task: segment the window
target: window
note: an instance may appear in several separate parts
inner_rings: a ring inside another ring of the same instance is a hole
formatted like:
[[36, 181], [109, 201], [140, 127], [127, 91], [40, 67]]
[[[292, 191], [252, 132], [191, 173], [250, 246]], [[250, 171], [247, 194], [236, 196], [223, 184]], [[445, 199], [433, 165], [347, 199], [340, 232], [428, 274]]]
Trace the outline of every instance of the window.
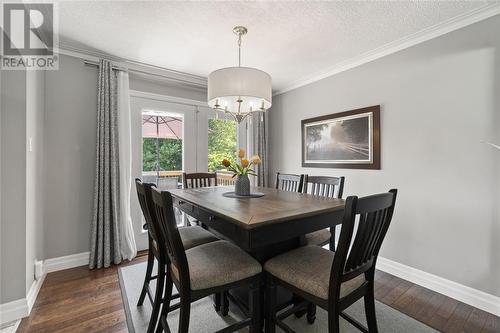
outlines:
[[182, 175], [183, 165], [183, 116], [155, 111], [145, 111], [142, 115], [142, 134], [143, 162], [142, 171], [143, 181], [157, 184], [159, 187], [168, 188], [176, 188]]
[[221, 163], [223, 159], [227, 159], [234, 163], [235, 159], [235, 155], [237, 148], [237, 124], [235, 121], [220, 119], [209, 119], [208, 124], [208, 168], [209, 172], [220, 171], [224, 171], [224, 168]]

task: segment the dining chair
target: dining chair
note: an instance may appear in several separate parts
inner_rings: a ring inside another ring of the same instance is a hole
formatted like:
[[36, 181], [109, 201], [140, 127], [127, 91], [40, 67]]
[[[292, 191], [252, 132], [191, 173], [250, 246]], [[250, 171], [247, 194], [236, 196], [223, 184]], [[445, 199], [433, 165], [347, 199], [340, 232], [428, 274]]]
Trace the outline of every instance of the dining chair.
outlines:
[[217, 186], [217, 173], [183, 173], [183, 188], [187, 189], [190, 188], [196, 188], [213, 186]]
[[[183, 185], [183, 189], [195, 188], [199, 188], [213, 186], [217, 186], [217, 173], [183, 173], [182, 177]], [[190, 225], [192, 224], [197, 225], [201, 225], [201, 223], [195, 219], [189, 216], [185, 215], [184, 220], [184, 225]]]
[[[165, 279], [165, 258], [162, 257], [159, 245], [166, 242], [162, 235], [159, 223], [152, 213], [152, 208], [151, 189], [156, 185], [148, 183], [144, 183], [139, 179], [135, 180], [138, 198], [146, 223], [146, 228], [148, 232], [148, 255], [146, 273], [143, 285], [137, 306], [142, 306], [146, 296], [147, 295], [152, 305], [152, 309], [148, 332], [153, 332], [158, 319], [161, 304], [162, 290]], [[184, 227], [180, 229], [180, 235], [183, 246], [187, 249], [218, 240], [215, 236], [206, 230], [200, 227]], [[156, 280], [157, 289], [153, 297], [150, 287], [150, 282]], [[221, 296], [216, 296], [216, 309], [220, 310]], [[153, 276], [153, 268], [155, 260], [157, 261], [157, 275]]]
[[160, 192], [152, 188], [152, 196], [154, 207], [154, 213], [160, 222], [166, 241], [161, 246], [167, 257], [171, 273], [166, 276], [166, 287], [163, 307], [160, 316], [160, 323], [156, 332], [160, 333], [164, 331], [170, 333], [167, 319], [173, 284], [179, 292], [180, 298], [179, 327], [178, 333], [187, 333], [189, 329], [191, 303], [213, 294], [219, 294], [234, 288], [249, 287], [250, 308], [241, 310], [248, 317], [217, 332], [233, 332], [238, 331], [245, 327], [249, 326], [251, 333], [257, 333], [260, 329], [260, 291], [262, 266], [256, 260], [232, 243], [221, 240], [201, 245], [187, 250], [183, 247], [179, 231], [174, 217], [171, 193], [166, 191]]
[[[305, 193], [318, 196], [342, 199], [345, 177], [317, 176], [311, 176], [305, 175], [303, 190], [303, 193]], [[306, 243], [308, 245], [312, 245], [323, 246], [329, 243], [330, 250], [335, 251], [335, 225], [333, 227], [316, 231], [305, 235]]]
[[285, 174], [277, 172], [276, 177], [275, 188], [278, 189], [286, 191], [295, 192], [302, 192], [302, 188], [305, 176], [303, 174], [299, 175], [295, 174]]
[[[378, 332], [375, 309], [374, 290], [374, 282], [375, 268], [380, 248], [391, 222], [396, 200], [397, 190], [393, 189], [386, 193], [378, 194], [360, 198], [353, 196], [348, 197], [345, 204], [345, 208], [337, 251], [333, 252], [317, 246], [310, 245], [298, 248], [268, 260], [264, 265], [267, 285], [268, 309], [266, 325], [266, 333], [274, 333], [277, 325], [288, 333], [294, 332], [283, 320], [290, 315], [307, 307], [312, 303], [328, 311], [328, 333], [339, 333], [339, 318], [342, 317], [354, 326], [363, 332]], [[305, 300], [278, 314], [276, 312], [276, 286], [282, 286], [292, 291]], [[348, 307], [363, 297], [368, 328], [344, 312]], [[358, 227], [355, 231], [356, 219]]]

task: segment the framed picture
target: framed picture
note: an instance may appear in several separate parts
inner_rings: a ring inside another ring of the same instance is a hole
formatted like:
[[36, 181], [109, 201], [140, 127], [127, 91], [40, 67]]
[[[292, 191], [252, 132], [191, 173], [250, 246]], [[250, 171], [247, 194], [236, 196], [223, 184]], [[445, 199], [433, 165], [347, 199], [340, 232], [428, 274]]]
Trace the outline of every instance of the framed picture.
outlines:
[[302, 120], [302, 167], [369, 169], [380, 169], [380, 105], [373, 106], [339, 113]]

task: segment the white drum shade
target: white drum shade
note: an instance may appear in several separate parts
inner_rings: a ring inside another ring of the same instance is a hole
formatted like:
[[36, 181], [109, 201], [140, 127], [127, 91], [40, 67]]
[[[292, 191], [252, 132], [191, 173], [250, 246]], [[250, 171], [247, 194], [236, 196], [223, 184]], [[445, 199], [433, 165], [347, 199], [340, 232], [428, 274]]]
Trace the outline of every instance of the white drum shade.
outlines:
[[208, 77], [208, 105], [213, 108], [226, 110], [232, 113], [238, 113], [238, 100], [241, 100], [240, 112], [244, 114], [249, 112], [266, 110], [272, 106], [272, 80], [270, 75], [260, 70], [246, 67], [229, 67], [214, 71]]

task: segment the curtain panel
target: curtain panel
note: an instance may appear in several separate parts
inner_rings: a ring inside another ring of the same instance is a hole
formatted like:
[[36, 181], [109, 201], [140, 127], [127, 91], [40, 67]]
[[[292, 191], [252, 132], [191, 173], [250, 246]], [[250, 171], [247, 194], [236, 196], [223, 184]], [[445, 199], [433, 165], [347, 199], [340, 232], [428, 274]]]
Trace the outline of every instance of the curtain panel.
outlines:
[[258, 186], [267, 187], [269, 183], [268, 180], [268, 166], [267, 143], [267, 121], [266, 123], [267, 114], [260, 112], [256, 112], [251, 114], [251, 120], [249, 125], [250, 142], [252, 154], [256, 154], [260, 156], [262, 163], [254, 168], [257, 174], [256, 185]]
[[129, 86], [129, 74], [124, 71], [117, 71], [117, 78], [118, 117], [119, 147], [120, 183], [120, 218], [119, 222], [120, 232], [120, 248], [122, 259], [132, 260], [137, 254], [137, 250], [132, 222], [131, 215], [131, 195], [136, 192], [133, 185], [132, 170], [132, 146], [131, 123], [130, 95]]
[[[124, 76], [120, 77], [120, 87], [118, 87], [118, 72], [112, 69], [112, 64], [105, 60], [100, 60], [99, 65], [98, 85], [96, 167], [94, 194], [93, 217], [91, 223], [89, 269], [108, 267], [112, 264], [119, 264], [123, 258], [132, 259], [136, 254], [135, 242], [130, 219], [130, 165], [131, 161], [130, 146], [130, 112], [128, 104], [128, 84], [123, 83]], [[120, 178], [120, 169], [125, 174]]]

